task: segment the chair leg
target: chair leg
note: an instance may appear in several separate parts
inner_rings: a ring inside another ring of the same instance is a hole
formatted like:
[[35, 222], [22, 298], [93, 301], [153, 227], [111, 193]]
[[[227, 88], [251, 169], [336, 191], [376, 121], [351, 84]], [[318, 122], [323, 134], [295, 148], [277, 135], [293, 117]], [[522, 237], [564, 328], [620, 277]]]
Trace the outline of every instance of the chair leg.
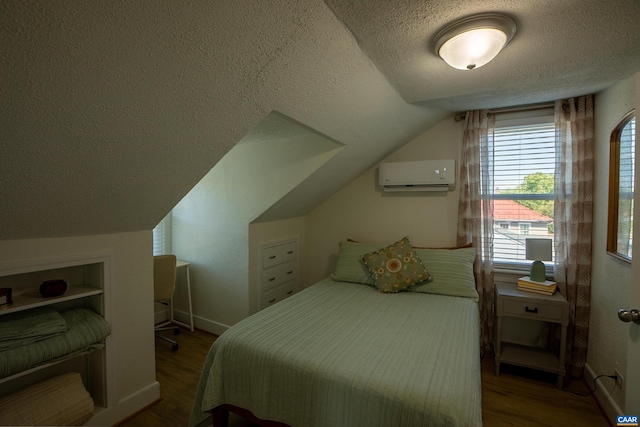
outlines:
[[172, 344], [172, 351], [177, 351], [179, 347], [177, 342], [166, 337], [158, 333], [161, 331], [169, 330], [173, 330], [174, 335], [178, 335], [180, 332], [180, 327], [174, 323], [172, 323], [173, 318], [172, 313], [173, 313], [172, 300], [168, 300], [170, 302], [156, 301], [164, 305], [168, 305], [170, 308], [170, 320], [166, 321], [155, 326], [155, 336], [159, 338]]
[[179, 346], [177, 342], [166, 337], [156, 332], [155, 335], [156, 337], [168, 342], [172, 344], [172, 351], [177, 351], [179, 347]]
[[162, 324], [160, 325], [156, 325], [155, 330], [155, 332], [173, 330], [173, 334], [175, 335], [179, 335], [180, 333], [180, 328], [178, 325]]

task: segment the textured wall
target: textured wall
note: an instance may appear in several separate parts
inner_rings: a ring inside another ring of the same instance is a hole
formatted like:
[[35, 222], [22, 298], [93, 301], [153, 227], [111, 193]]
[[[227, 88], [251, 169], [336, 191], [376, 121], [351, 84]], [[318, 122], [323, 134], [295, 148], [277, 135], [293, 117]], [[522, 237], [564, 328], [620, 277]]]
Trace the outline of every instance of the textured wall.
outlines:
[[[304, 281], [307, 286], [327, 276], [333, 271], [338, 250], [338, 241], [350, 238], [364, 241], [390, 243], [408, 235], [414, 245], [437, 247], [455, 245], [458, 207], [459, 186], [453, 191], [442, 193], [382, 193], [377, 186], [377, 166], [370, 169], [319, 206], [307, 215], [307, 240], [309, 244], [305, 256]], [[458, 167], [461, 138], [461, 122], [456, 122], [451, 115], [382, 161], [394, 161], [455, 159]]]
[[[609, 176], [609, 153], [611, 132], [619, 120], [634, 107], [634, 78], [629, 78], [597, 94], [595, 106], [596, 121], [595, 126], [595, 170], [593, 250], [591, 299], [592, 303], [590, 320], [587, 362], [596, 375], [603, 374], [612, 374], [618, 362], [622, 374], [625, 375], [627, 360], [627, 340], [626, 331], [628, 326], [618, 320], [616, 311], [626, 306], [628, 300], [631, 280], [631, 265], [606, 254], [608, 192]], [[618, 387], [614, 388], [611, 381], [603, 381], [600, 385], [607, 388], [618, 405], [624, 409], [624, 395]]]
[[292, 189], [298, 183], [342, 149], [335, 143], [274, 114], [269, 114], [256, 128], [254, 132], [234, 147], [189, 193], [172, 211], [172, 250], [179, 258], [190, 261], [195, 322], [198, 327], [217, 333], [223, 332], [226, 327], [235, 323], [248, 315], [251, 292], [249, 288], [249, 224], [266, 209]]
[[[627, 397], [625, 404], [625, 413], [640, 413], [640, 363], [637, 363], [637, 356], [640, 351], [640, 326], [636, 325], [630, 325], [627, 333], [628, 341], [627, 361], [633, 361], [627, 364], [625, 392]], [[630, 296], [629, 302], [630, 306], [636, 308], [640, 307], [640, 263], [637, 262], [632, 265], [632, 272]], [[635, 78], [635, 103], [637, 109], [640, 104], [640, 73], [636, 73]], [[640, 228], [635, 228], [634, 233], [635, 249], [634, 253], [639, 253], [640, 241]], [[634, 218], [640, 218], [640, 205], [636, 203], [634, 207]], [[640, 184], [640, 176], [637, 171], [636, 166], [635, 188], [639, 188]], [[636, 165], [640, 164], [640, 151], [636, 150]], [[636, 141], [640, 140], [640, 130], [636, 125]]]

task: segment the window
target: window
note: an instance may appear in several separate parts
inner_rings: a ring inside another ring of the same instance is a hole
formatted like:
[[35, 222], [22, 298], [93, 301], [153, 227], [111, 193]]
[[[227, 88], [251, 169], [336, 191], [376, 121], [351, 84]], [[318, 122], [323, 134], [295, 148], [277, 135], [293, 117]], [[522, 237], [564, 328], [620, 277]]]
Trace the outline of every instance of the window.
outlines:
[[[501, 119], [497, 116], [494, 130], [493, 175], [493, 193], [486, 196], [493, 201], [494, 229], [494, 261], [497, 268], [524, 268], [525, 263], [528, 269], [530, 262], [526, 260], [525, 243], [527, 237], [546, 238], [553, 240], [555, 154], [555, 129], [553, 116], [546, 116], [522, 119]], [[504, 224], [513, 224], [506, 228]]]
[[167, 254], [171, 253], [171, 212], [153, 229], [153, 255], [160, 255]]
[[630, 262], [632, 258], [634, 194], [635, 156], [635, 111], [632, 110], [620, 120], [614, 129], [611, 136], [609, 190], [609, 209], [607, 247], [607, 252], [612, 255], [625, 261]]

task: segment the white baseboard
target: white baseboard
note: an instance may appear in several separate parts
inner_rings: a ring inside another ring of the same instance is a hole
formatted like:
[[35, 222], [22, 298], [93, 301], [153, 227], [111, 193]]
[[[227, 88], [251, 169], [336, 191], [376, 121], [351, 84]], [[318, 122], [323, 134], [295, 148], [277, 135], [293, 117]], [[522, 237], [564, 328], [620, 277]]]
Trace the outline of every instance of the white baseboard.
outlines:
[[[623, 415], [624, 413], [615, 401], [608, 390], [596, 383], [596, 390], [594, 394], [598, 402], [604, 410], [609, 420], [615, 425], [614, 421], [618, 415]], [[596, 375], [589, 365], [585, 363], [585, 379], [589, 385], [589, 387], [593, 387], [593, 383]]]
[[112, 426], [123, 420], [156, 401], [160, 398], [160, 384], [155, 380], [153, 383], [134, 394], [122, 400], [116, 405], [105, 409], [93, 416], [85, 425], [92, 426]]
[[211, 320], [196, 316], [194, 316], [194, 324], [196, 328], [209, 332], [216, 335], [220, 335], [227, 330], [231, 326], [217, 322]]
[[[194, 315], [194, 327], [211, 333], [216, 335], [220, 335], [227, 330], [230, 326]], [[174, 309], [174, 318], [179, 321], [189, 325], [189, 313], [185, 311]], [[154, 314], [154, 323], [159, 324], [169, 319], [166, 311], [156, 311]]]

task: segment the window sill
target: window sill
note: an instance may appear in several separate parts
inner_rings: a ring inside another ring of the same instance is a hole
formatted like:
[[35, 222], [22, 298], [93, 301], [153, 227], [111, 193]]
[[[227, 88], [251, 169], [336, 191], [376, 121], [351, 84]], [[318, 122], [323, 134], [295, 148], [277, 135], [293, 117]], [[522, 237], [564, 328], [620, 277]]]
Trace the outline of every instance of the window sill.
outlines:
[[[504, 265], [494, 266], [494, 281], [499, 282], [516, 282], [521, 277], [530, 275], [530, 264], [525, 264], [517, 265]], [[553, 265], [547, 266], [545, 275], [548, 280], [554, 280], [554, 276]]]

